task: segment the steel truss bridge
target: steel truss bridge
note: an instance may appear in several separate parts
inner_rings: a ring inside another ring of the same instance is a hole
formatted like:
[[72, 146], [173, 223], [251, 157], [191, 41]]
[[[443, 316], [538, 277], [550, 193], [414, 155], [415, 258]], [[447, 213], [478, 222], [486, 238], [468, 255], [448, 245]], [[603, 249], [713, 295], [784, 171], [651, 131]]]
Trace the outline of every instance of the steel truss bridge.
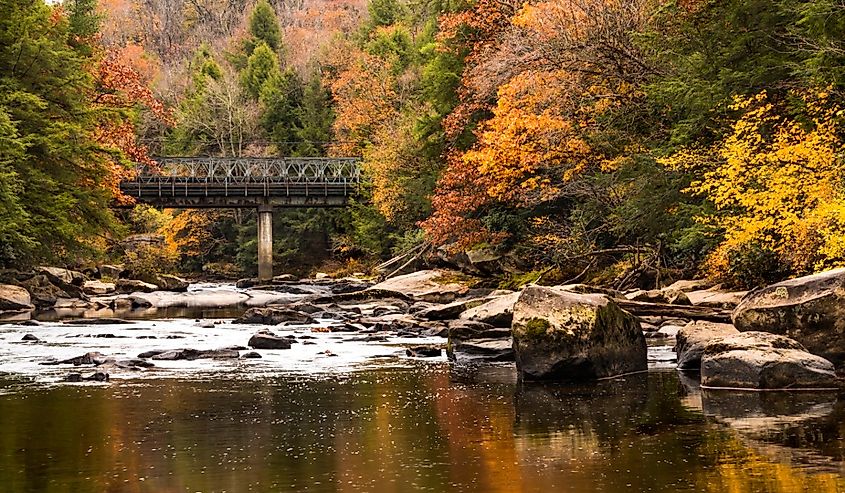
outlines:
[[262, 205], [285, 207], [343, 207], [357, 191], [361, 181], [359, 158], [229, 158], [209, 157], [187, 158], [155, 158], [156, 166], [139, 166], [134, 177], [121, 182], [120, 189], [124, 194], [134, 197], [137, 201], [163, 207], [181, 208], [222, 208], [255, 207]]
[[258, 212], [258, 279], [267, 280], [272, 279], [272, 216], [274, 207], [343, 207], [356, 195], [361, 182], [361, 173], [358, 158], [292, 158], [248, 157], [234, 158], [212, 157], [171, 157], [155, 159], [155, 166], [139, 165], [134, 176], [119, 183], [121, 192], [136, 199], [137, 202], [165, 208], [256, 208]]

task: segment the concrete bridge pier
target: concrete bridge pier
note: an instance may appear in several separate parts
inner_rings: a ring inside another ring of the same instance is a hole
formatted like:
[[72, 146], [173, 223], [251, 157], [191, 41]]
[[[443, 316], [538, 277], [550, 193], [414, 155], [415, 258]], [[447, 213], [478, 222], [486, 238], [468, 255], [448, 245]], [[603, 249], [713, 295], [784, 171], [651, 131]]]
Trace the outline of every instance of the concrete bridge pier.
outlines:
[[273, 209], [272, 205], [258, 205], [258, 212], [257, 233], [258, 239], [258, 279], [264, 281], [268, 281], [272, 279], [273, 275], [273, 235], [272, 231]]

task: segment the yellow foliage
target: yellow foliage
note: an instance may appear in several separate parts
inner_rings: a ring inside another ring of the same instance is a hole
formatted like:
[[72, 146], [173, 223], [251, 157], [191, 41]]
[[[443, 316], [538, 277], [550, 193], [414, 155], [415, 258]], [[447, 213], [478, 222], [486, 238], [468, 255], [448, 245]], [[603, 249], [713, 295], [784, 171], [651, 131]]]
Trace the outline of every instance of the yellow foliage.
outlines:
[[687, 191], [708, 198], [717, 207], [718, 214], [698, 219], [724, 230], [724, 240], [712, 254], [708, 264], [712, 274], [722, 277], [728, 271], [730, 254], [752, 244], [776, 252], [783, 262], [799, 273], [845, 264], [845, 196], [841, 185], [845, 167], [837, 152], [843, 145], [839, 136], [842, 130], [841, 111], [826, 91], [797, 94], [805, 103], [804, 114], [799, 117], [786, 116], [782, 107], [772, 102], [765, 92], [746, 98], [736, 97], [731, 109], [743, 112], [732, 126], [732, 132], [720, 143], [705, 149], [685, 149], [662, 161], [666, 166], [692, 172], [696, 177]]

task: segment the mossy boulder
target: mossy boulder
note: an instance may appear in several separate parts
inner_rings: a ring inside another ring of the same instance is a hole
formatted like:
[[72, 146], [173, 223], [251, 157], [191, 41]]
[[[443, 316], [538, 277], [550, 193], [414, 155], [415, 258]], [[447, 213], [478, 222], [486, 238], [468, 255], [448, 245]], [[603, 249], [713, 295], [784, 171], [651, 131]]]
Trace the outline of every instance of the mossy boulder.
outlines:
[[527, 286], [514, 305], [512, 329], [515, 355], [520, 378], [527, 380], [583, 381], [613, 376], [647, 369], [646, 344], [639, 322], [634, 316], [623, 310], [606, 295], [598, 294], [579, 294], [553, 287]]
[[762, 331], [784, 335], [798, 341], [810, 352], [828, 359], [840, 369], [845, 363], [845, 269], [838, 269], [780, 282], [749, 293], [736, 308], [732, 315], [733, 323], [739, 331]]

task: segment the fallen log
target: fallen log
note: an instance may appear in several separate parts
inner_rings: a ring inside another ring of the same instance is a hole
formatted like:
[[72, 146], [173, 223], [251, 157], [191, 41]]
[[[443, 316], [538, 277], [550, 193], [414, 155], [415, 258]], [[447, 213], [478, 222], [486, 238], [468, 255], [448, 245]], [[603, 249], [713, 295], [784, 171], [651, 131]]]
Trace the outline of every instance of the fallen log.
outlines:
[[731, 323], [731, 311], [713, 307], [676, 305], [616, 299], [616, 303], [622, 308], [638, 316], [663, 316], [683, 319], [702, 320], [716, 322]]

